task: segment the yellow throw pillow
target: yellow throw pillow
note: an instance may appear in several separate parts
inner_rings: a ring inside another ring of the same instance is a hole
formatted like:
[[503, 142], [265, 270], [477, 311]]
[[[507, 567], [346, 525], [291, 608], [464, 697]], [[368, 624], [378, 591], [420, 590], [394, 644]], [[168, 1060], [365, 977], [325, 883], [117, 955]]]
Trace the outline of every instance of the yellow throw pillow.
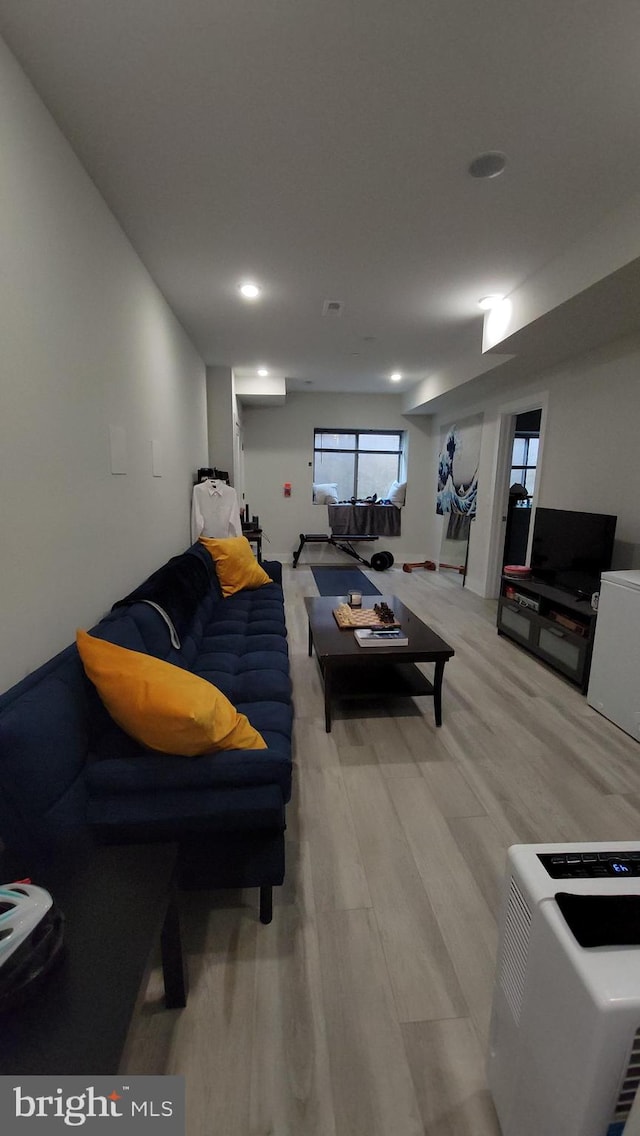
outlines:
[[219, 539], [200, 537], [199, 541], [206, 547], [216, 564], [216, 572], [225, 598], [243, 589], [256, 589], [264, 584], [273, 582], [258, 562], [246, 536]]
[[94, 685], [110, 715], [125, 732], [147, 747], [165, 753], [193, 756], [217, 750], [267, 748], [264, 739], [251, 725], [245, 715], [240, 714], [222, 692], [209, 682], [181, 668], [146, 654], [124, 648], [94, 637], [79, 629], [76, 635], [76, 643], [87, 676]]

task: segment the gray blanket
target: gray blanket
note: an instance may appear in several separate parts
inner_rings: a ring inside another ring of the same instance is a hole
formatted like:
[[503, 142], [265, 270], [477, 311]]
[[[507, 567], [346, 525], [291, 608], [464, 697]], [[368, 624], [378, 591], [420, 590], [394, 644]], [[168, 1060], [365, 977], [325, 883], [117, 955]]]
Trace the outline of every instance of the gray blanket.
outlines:
[[331, 532], [334, 537], [375, 535], [392, 537], [401, 536], [401, 509], [396, 506], [364, 503], [353, 505], [328, 505], [328, 515]]

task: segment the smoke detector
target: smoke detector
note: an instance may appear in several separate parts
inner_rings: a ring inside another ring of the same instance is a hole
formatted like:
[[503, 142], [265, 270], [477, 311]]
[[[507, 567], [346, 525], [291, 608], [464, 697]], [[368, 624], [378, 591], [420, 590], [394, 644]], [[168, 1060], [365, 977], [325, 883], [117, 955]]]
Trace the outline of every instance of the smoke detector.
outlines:
[[342, 315], [344, 305], [342, 301], [328, 299], [324, 301], [322, 312], [323, 316], [329, 316], [338, 317]]
[[468, 172], [472, 177], [482, 179], [489, 179], [500, 175], [504, 170], [506, 163], [506, 155], [498, 151], [489, 151], [479, 155], [472, 161], [468, 167]]

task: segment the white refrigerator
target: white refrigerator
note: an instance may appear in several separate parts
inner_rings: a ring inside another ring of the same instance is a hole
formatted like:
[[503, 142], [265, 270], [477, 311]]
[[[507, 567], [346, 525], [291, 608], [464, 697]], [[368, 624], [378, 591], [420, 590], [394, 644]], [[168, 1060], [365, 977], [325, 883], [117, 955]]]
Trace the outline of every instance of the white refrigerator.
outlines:
[[587, 698], [589, 704], [635, 739], [640, 741], [640, 570], [628, 570], [602, 573], [596, 629]]

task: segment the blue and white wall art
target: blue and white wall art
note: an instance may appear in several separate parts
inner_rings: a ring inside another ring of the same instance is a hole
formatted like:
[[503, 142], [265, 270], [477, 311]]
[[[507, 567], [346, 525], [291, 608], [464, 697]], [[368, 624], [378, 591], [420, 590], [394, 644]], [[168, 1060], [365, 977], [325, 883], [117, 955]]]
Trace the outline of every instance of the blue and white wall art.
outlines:
[[438, 479], [436, 503], [437, 514], [453, 513], [471, 518], [475, 515], [477, 496], [477, 480], [480, 451], [483, 415], [478, 414], [444, 428], [438, 467]]

